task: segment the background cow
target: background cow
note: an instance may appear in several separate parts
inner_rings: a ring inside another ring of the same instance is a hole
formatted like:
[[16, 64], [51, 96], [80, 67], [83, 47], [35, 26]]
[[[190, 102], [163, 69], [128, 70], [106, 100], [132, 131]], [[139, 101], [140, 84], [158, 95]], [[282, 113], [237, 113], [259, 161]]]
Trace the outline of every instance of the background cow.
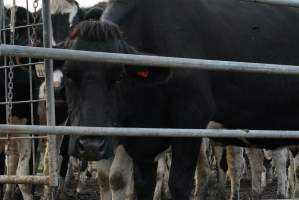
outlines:
[[[32, 141], [29, 139], [14, 139], [8, 141], [6, 153], [7, 157], [6, 168], [8, 175], [30, 175], [30, 166], [29, 162], [31, 157], [31, 150]], [[24, 67], [14, 67], [12, 69], [14, 76], [12, 80], [13, 82], [13, 101], [25, 101], [30, 100], [30, 72], [28, 68]], [[12, 111], [12, 117], [11, 124], [28, 124], [37, 123], [36, 106], [37, 105], [33, 104], [33, 114], [29, 103], [22, 103], [20, 104], [13, 104]], [[1, 41], [8, 43], [14, 42], [14, 44], [21, 45], [25, 45], [29, 44], [28, 32], [26, 28], [15, 29], [14, 38], [10, 36], [10, 31], [3, 31]], [[23, 7], [15, 7], [15, 26], [22, 26], [32, 22], [32, 14]], [[9, 71], [2, 68], [0, 71], [0, 84], [1, 91], [0, 102], [6, 102], [7, 100], [5, 95], [3, 95], [8, 93], [5, 89], [5, 77]], [[20, 184], [19, 187], [22, 193], [23, 199], [30, 200], [32, 199], [31, 186]], [[6, 185], [4, 199], [15, 199], [15, 185]], [[6, 122], [6, 107], [4, 104], [0, 106], [0, 123], [5, 124]], [[17, 64], [28, 63], [27, 59], [12, 57], [10, 60], [8, 57], [8, 61], [12, 61], [12, 63]], [[11, 12], [13, 8], [5, 9], [6, 27], [10, 21]], [[36, 85], [36, 76], [32, 73], [31, 75], [33, 79], [32, 82], [33, 92]], [[5, 141], [2, 141], [0, 146], [1, 152], [4, 152]], [[1, 58], [1, 66], [5, 65], [3, 58]], [[27, 23], [27, 16], [29, 16], [29, 20]], [[31, 120], [31, 113], [34, 121]], [[11, 38], [15, 39], [11, 42]], [[12, 136], [20, 136], [15, 134]], [[3, 160], [1, 165], [4, 165]]]

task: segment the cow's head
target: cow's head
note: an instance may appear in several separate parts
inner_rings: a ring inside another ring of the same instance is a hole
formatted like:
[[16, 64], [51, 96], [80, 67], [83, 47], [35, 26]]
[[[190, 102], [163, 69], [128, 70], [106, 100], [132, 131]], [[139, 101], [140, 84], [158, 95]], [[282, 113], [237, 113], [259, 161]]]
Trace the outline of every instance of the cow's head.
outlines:
[[[115, 82], [119, 79], [124, 67], [123, 65], [119, 65], [102, 63], [71, 61], [67, 61], [64, 66], [63, 73], [64, 73], [67, 96], [71, 112], [78, 111], [77, 118], [79, 115], [78, 125], [83, 126], [112, 126], [111, 115], [113, 112], [113, 101], [112, 92]], [[135, 53], [137, 52], [122, 39], [121, 34], [117, 26], [108, 22], [88, 21], [84, 21], [77, 26], [73, 35], [75, 40], [72, 42], [71, 49], [103, 52], [126, 53]]]
[[[71, 61], [66, 61], [63, 70], [63, 74], [65, 78], [65, 83], [67, 103], [69, 108], [69, 118], [72, 125], [105, 127], [113, 125], [117, 110], [114, 102], [116, 98], [114, 87], [115, 83], [120, 77], [123, 72], [124, 66], [113, 64], [89, 62]], [[71, 49], [76, 50], [82, 50], [102, 52], [127, 53], [133, 53], [135, 50], [131, 47], [122, 39], [121, 34], [117, 26], [106, 22], [102, 23], [98, 21], [84, 21], [77, 26], [73, 35], [75, 37], [71, 45]], [[92, 138], [83, 136], [76, 140], [75, 151], [80, 151], [71, 155], [93, 160], [104, 158], [111, 155], [111, 141], [108, 137], [96, 138]], [[94, 152], [98, 153], [94, 156]]]
[[64, 41], [67, 37], [72, 26], [76, 25], [78, 23], [82, 20], [83, 16], [82, 12], [77, 2], [73, 0], [51, 0], [51, 9], [52, 26], [53, 32], [53, 40], [52, 44], [55, 45], [60, 42]]
[[[18, 27], [28, 25], [26, 24], [31, 24], [33, 21], [33, 17], [32, 13], [25, 8], [24, 7], [16, 6], [15, 9], [15, 28], [16, 26], [14, 37], [14, 44], [18, 45], [22, 45], [25, 46], [29, 44], [28, 29], [25, 27], [18, 28]], [[5, 18], [5, 27], [9, 27], [9, 25], [11, 22], [12, 7], [4, 9], [6, 13]], [[6, 42], [8, 45], [11, 41], [10, 32], [8, 29], [6, 32], [5, 30]]]

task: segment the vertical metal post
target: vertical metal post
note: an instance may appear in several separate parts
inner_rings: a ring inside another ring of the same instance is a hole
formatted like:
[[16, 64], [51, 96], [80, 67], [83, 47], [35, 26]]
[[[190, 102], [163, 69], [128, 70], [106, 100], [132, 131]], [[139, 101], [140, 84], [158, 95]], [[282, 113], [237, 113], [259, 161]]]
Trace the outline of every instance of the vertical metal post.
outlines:
[[2, 43], [2, 39], [1, 36], [2, 38], [2, 33], [1, 29], [3, 28], [4, 16], [4, 0], [0, 0], [0, 40], [1, 42], [0, 43]]
[[[49, 167], [49, 178], [50, 194], [50, 198], [54, 200], [54, 193], [55, 189], [58, 185], [58, 172], [56, 140], [56, 136], [50, 135], [48, 138], [48, 154], [49, 163], [48, 161]], [[45, 58], [46, 86], [47, 84], [47, 124], [51, 126], [55, 125], [55, 104], [53, 84], [53, 61]], [[43, 26], [43, 37], [44, 47], [51, 48], [52, 46], [51, 42], [52, 40], [52, 24], [50, 10], [50, 4], [49, 0], [42, 0], [42, 4]]]

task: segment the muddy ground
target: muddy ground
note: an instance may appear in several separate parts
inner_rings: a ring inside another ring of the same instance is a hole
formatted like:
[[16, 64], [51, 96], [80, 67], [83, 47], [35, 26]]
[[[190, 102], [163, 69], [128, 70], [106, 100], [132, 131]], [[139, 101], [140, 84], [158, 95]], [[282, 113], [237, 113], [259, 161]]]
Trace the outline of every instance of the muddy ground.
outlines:
[[[82, 186], [81, 191], [78, 193], [74, 192], [75, 190], [75, 185], [71, 185], [74, 186], [67, 191], [66, 192], [66, 200], [99, 200], [99, 194], [97, 191], [97, 187], [95, 179], [95, 176], [90, 177], [92, 178], [88, 178], [83, 182], [85, 182]], [[242, 180], [241, 184], [240, 199], [243, 200], [249, 200], [250, 198], [251, 181], [249, 176], [247, 176]], [[275, 199], [276, 190], [277, 182], [274, 180], [272, 184], [268, 185], [265, 189], [262, 196], [262, 199]], [[216, 200], [215, 193], [216, 195], [217, 190], [215, 186], [216, 184], [216, 177], [211, 177], [210, 181], [209, 182], [209, 189], [208, 200]], [[227, 185], [226, 194], [227, 198], [229, 197], [229, 193], [230, 189], [229, 186], [229, 182]]]

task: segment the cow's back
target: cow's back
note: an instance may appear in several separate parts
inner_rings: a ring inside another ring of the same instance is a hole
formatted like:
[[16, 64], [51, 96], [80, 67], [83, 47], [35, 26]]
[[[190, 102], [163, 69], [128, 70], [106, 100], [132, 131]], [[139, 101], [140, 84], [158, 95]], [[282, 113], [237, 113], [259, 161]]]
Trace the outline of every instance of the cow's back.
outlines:
[[[282, 6], [274, 6], [262, 4], [258, 4], [232, 0], [221, 2], [218, 0], [212, 0], [212, 5], [207, 3], [207, 7], [213, 8], [213, 4], [223, 5], [223, 9], [218, 9], [214, 17], [209, 20], [220, 21], [213, 31], [217, 30], [220, 34], [218, 41], [211, 41], [208, 52], [207, 58], [212, 59], [265, 63], [299, 65], [298, 51], [299, 49], [299, 27], [296, 25], [299, 19], [299, 9]], [[272, 75], [258, 74], [218, 72], [214, 74], [214, 92], [218, 111], [216, 117], [217, 120], [223, 123], [229, 128], [273, 129], [298, 129], [299, 127], [296, 123], [299, 119], [298, 115], [299, 111], [299, 77], [287, 75]]]

